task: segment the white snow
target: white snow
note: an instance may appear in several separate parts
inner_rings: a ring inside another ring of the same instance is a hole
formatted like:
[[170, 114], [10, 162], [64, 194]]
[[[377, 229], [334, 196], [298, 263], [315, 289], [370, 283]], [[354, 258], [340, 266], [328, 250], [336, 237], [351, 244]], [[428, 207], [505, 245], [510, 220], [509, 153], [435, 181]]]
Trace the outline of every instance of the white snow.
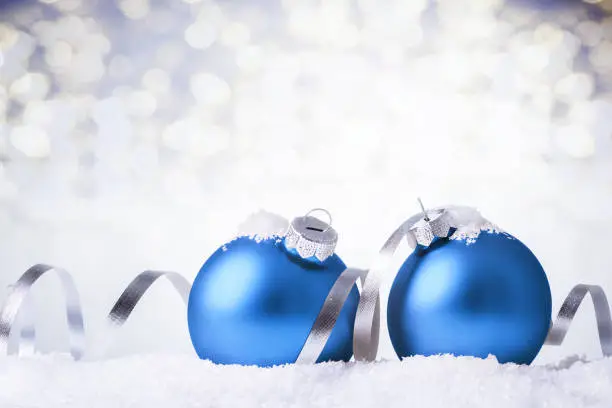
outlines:
[[[481, 233], [485, 232], [493, 234], [499, 234], [503, 232], [503, 230], [499, 229], [495, 224], [488, 222], [480, 225], [472, 225], [460, 226], [453, 234], [450, 238], [452, 240], [465, 240], [467, 245], [474, 244]], [[509, 239], [513, 239], [511, 236], [506, 234], [505, 236]]]
[[246, 407], [287, 408], [315, 407], [446, 408], [531, 408], [544, 407], [565, 408], [594, 407], [609, 408], [612, 404], [612, 359], [604, 359], [588, 362], [573, 357], [553, 366], [532, 366], [500, 365], [493, 359], [454, 358], [449, 356], [408, 358], [403, 361], [387, 361], [371, 364], [331, 363], [308, 366], [293, 365], [263, 369], [254, 367], [218, 366], [190, 355], [149, 354], [102, 361], [76, 363], [62, 356], [47, 356], [23, 359], [8, 358], [0, 360], [0, 407], [57, 408], [163, 408]]
[[501, 233], [505, 232], [501, 228], [484, 217], [476, 208], [465, 206], [447, 206], [446, 211], [450, 213], [456, 229], [450, 239], [455, 240], [465, 240], [467, 245], [474, 243], [478, 237], [482, 232], [493, 233]]
[[[249, 215], [238, 227], [235, 236], [231, 239], [234, 240], [241, 237], [248, 237], [258, 242], [272, 238], [279, 238], [285, 236], [288, 227], [289, 221], [280, 215], [261, 210]], [[227, 247], [223, 246], [224, 250]]]

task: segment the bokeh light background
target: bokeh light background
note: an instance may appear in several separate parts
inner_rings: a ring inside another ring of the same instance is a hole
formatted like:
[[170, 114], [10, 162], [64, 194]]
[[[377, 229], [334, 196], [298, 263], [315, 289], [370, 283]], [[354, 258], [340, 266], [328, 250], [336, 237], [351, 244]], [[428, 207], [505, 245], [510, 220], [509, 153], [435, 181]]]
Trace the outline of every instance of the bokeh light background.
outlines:
[[[184, 307], [166, 284], [158, 283], [121, 332], [109, 334], [102, 323], [113, 302], [136, 273], [146, 268], [175, 270], [192, 279], [205, 259], [232, 234], [247, 215], [262, 209], [293, 218], [316, 206], [331, 210], [340, 237], [338, 252], [348, 265], [367, 267], [386, 238], [401, 221], [418, 210], [417, 195], [430, 207], [451, 203], [477, 206], [486, 217], [523, 240], [539, 257], [551, 281], [555, 313], [574, 283], [598, 283], [612, 295], [612, 48], [612, 2], [480, 0], [285, 0], [231, 1], [75, 0], [1, 1], [0, 22], [0, 288], [14, 282], [26, 268], [39, 261], [62, 266], [74, 274], [83, 299], [89, 342], [115, 337], [110, 355], [163, 351], [191, 353]], [[60, 287], [50, 276], [33, 289], [42, 351], [67, 350]], [[600, 357], [592, 308], [581, 310], [563, 348], [545, 348], [537, 362], [555, 361], [572, 354]], [[380, 352], [384, 358], [395, 358], [385, 331]], [[393, 277], [389, 270], [384, 299]], [[397, 263], [408, 253], [404, 247]]]

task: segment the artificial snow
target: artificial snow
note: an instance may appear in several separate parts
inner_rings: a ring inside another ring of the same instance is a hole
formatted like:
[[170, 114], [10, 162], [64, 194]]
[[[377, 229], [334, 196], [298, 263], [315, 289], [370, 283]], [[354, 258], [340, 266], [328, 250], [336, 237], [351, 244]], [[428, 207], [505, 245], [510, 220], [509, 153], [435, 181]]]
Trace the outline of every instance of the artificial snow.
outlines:
[[[243, 237], [247, 237], [258, 242], [269, 239], [279, 239], [285, 235], [289, 225], [289, 221], [280, 215], [261, 210], [252, 214], [251, 214], [239, 225], [235, 234], [228, 243]], [[224, 244], [223, 249], [224, 250], [228, 249]]]
[[[480, 235], [480, 234], [484, 232], [492, 234], [501, 234], [504, 232], [499, 227], [494, 224], [490, 222], [486, 222], [478, 225], [471, 224], [463, 226], [459, 226], [451, 236], [450, 239], [455, 240], [465, 241], [467, 245], [474, 244]], [[503, 235], [509, 239], [515, 239], [507, 234]]]
[[279, 236], [284, 236], [287, 230], [289, 224], [288, 220], [280, 215], [262, 210], [260, 210], [250, 215], [242, 222], [238, 225], [236, 237], [251, 236], [263, 237], [265, 238]]
[[189, 355], [160, 355], [135, 356], [95, 362], [74, 362], [63, 356], [43, 356], [28, 358], [0, 358], [0, 407], [57, 408], [147, 408], [262, 407], [297, 408], [304, 407], [457, 408], [527, 408], [548, 407], [561, 408], [594, 407], [609, 408], [612, 404], [612, 359], [604, 359], [588, 362], [573, 358], [548, 366], [532, 366], [500, 365], [493, 359], [456, 358], [449, 356], [407, 358], [403, 362], [389, 361], [373, 363], [328, 363], [316, 365], [291, 365], [264, 369], [255, 367], [219, 366]]
[[[487, 219], [475, 208], [464, 206], [447, 206], [446, 211], [451, 214], [451, 216], [454, 222], [455, 231], [449, 239], [465, 241], [467, 245], [474, 243], [482, 232], [500, 234], [505, 232], [501, 228]], [[510, 237], [507, 233], [506, 236]]]

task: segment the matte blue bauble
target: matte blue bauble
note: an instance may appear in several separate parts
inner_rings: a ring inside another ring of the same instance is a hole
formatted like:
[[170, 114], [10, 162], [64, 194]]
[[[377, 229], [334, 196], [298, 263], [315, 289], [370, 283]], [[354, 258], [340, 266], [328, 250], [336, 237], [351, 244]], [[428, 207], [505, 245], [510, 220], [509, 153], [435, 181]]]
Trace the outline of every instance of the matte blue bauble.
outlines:
[[[188, 307], [188, 323], [192, 343], [199, 357], [221, 364], [232, 364], [270, 366], [295, 362], [330, 290], [338, 277], [347, 267], [335, 253], [322, 262], [311, 262], [289, 252], [278, 238], [268, 239], [259, 242], [248, 237], [241, 237], [218, 249], [204, 264], [194, 282], [190, 295]], [[359, 297], [355, 286], [349, 296], [327, 343], [318, 361], [340, 360], [347, 361], [352, 357], [353, 328]]]
[[388, 328], [395, 351], [400, 356], [450, 354], [485, 358], [490, 354], [495, 355], [500, 363], [513, 362], [519, 364], [528, 364], [533, 361], [545, 341], [551, 320], [551, 294], [547, 278], [541, 265], [529, 249], [517, 239], [507, 234], [482, 232], [474, 243], [467, 244], [464, 240], [439, 239], [426, 248], [419, 246], [408, 258], [400, 269], [391, 289], [388, 304]]

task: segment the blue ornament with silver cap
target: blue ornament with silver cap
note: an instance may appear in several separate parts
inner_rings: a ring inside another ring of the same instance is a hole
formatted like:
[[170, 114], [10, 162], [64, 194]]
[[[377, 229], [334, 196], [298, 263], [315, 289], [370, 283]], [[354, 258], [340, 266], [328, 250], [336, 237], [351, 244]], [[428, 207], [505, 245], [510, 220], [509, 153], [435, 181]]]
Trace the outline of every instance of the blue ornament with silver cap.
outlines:
[[[331, 226], [331, 216], [328, 223], [312, 216], [312, 212], [292, 220], [284, 234], [240, 236], [222, 246], [204, 263], [195, 280], [190, 293], [188, 305], [188, 325], [192, 343], [199, 357], [215, 363], [266, 366], [282, 365], [295, 362], [332, 287], [346, 266], [334, 251], [339, 235]], [[329, 338], [317, 361], [348, 361], [352, 355], [353, 327], [359, 299], [359, 294], [355, 285], [344, 304]]]
[[395, 279], [389, 295], [387, 312], [388, 328], [393, 347], [400, 358], [415, 355], [428, 355], [447, 354], [485, 358], [492, 354], [502, 363], [530, 364], [544, 343], [551, 324], [551, 292], [546, 275], [539, 261], [526, 245], [485, 219], [474, 209], [455, 207], [424, 211], [406, 226], [409, 239], [413, 240], [415, 249], [402, 265]]

